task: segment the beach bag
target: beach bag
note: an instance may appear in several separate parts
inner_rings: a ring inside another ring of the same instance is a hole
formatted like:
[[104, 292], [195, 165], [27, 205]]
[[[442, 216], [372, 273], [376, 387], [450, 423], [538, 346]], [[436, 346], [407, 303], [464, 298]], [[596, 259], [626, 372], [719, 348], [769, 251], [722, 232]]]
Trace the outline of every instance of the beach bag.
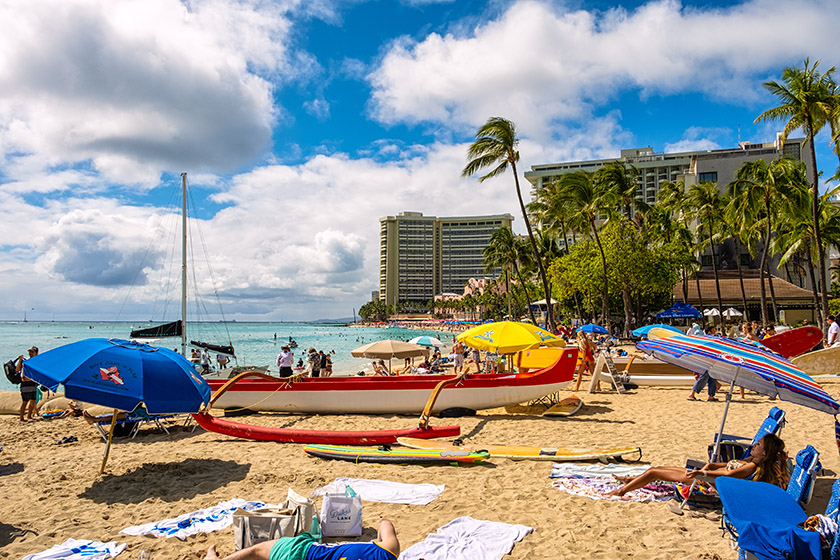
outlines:
[[9, 382], [16, 385], [20, 384], [22, 380], [19, 372], [17, 372], [15, 362], [14, 360], [9, 360], [4, 365], [4, 371], [7, 378]]
[[273, 540], [283, 537], [293, 537], [305, 532], [309, 527], [315, 512], [314, 503], [310, 500], [289, 489], [286, 501], [283, 508], [279, 509], [268, 508], [251, 511], [246, 511], [240, 508], [233, 512], [233, 521], [235, 544], [235, 549], [240, 550], [268, 540]]
[[356, 494], [348, 484], [344, 493], [326, 493], [323, 499], [320, 518], [322, 535], [329, 537], [361, 536], [362, 531], [362, 510], [361, 497]]

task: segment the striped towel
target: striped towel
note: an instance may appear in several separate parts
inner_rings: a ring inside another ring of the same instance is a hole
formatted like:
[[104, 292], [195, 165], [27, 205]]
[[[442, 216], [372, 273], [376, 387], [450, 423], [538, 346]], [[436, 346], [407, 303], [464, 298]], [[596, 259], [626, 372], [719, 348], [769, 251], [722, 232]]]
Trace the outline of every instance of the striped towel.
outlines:
[[248, 511], [265, 508], [282, 508], [282, 505], [267, 504], [257, 501], [247, 501], [239, 499], [234, 499], [225, 502], [221, 502], [216, 506], [184, 514], [178, 517], [126, 528], [120, 532], [132, 535], [148, 535], [167, 538], [174, 537], [184, 540], [188, 536], [203, 532], [205, 533], [225, 529], [233, 523], [233, 512], [239, 508]]
[[22, 560], [103, 560], [116, 557], [119, 554], [126, 548], [127, 544], [118, 544], [114, 541], [106, 543], [96, 541], [72, 539], [72, 538], [43, 552], [27, 555]]

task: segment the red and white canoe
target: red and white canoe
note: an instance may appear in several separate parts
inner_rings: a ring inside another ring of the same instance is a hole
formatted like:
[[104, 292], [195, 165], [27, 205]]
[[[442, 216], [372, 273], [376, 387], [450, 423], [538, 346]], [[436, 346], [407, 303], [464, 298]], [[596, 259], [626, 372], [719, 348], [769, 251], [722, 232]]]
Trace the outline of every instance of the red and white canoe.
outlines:
[[[261, 411], [339, 414], [420, 414], [436, 385], [443, 380], [453, 377], [449, 375], [418, 375], [359, 377], [304, 378], [291, 382], [281, 379], [243, 379], [230, 386], [212, 406], [218, 408], [244, 408]], [[458, 407], [476, 410], [494, 408], [526, 402], [560, 390], [572, 381], [577, 358], [577, 348], [568, 348], [552, 366], [539, 370], [516, 374], [470, 374], [456, 384], [447, 387], [440, 392], [432, 412]], [[229, 380], [207, 378], [214, 393]]]

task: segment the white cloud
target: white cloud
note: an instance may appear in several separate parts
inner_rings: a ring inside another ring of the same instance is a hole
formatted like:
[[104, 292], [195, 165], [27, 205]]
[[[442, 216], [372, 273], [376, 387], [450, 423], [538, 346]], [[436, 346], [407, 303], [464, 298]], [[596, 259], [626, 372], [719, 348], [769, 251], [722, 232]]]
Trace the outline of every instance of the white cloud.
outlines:
[[722, 148], [722, 145], [718, 143], [717, 138], [726, 137], [731, 135], [731, 130], [724, 128], [713, 128], [691, 127], [685, 130], [681, 139], [672, 143], [666, 144], [663, 152], [670, 153], [700, 150], [712, 150]]
[[18, 0], [0, 5], [0, 161], [12, 178], [19, 166], [45, 167], [89, 161], [103, 179], [124, 184], [154, 186], [162, 170], [201, 169], [220, 171], [235, 169], [262, 156], [269, 146], [271, 129], [279, 110], [272, 101], [273, 83], [282, 83], [284, 75], [303, 75], [315, 64], [306, 54], [292, 53], [287, 46], [291, 23], [286, 13], [296, 7], [292, 2], [212, 0], [195, 0], [185, 4], [176, 0], [132, 0], [121, 2], [102, 0], [45, 0], [37, 2]]
[[394, 42], [368, 80], [373, 87], [373, 113], [384, 123], [432, 121], [472, 127], [497, 114], [516, 121], [525, 135], [545, 138], [557, 120], [585, 121], [593, 110], [629, 88], [637, 88], [642, 95], [698, 91], [715, 98], [744, 102], [756, 100], [761, 82], [787, 64], [797, 63], [806, 56], [832, 58], [840, 45], [836, 29], [840, 23], [840, 13], [834, 0], [805, 0], [793, 3], [782, 0], [754, 0], [723, 9], [684, 8], [675, 0], [652, 1], [631, 12], [619, 7], [605, 12], [566, 11], [535, 0], [523, 0], [510, 6], [500, 18], [478, 25], [468, 33], [440, 35], [434, 32], [418, 42], [404, 37]]

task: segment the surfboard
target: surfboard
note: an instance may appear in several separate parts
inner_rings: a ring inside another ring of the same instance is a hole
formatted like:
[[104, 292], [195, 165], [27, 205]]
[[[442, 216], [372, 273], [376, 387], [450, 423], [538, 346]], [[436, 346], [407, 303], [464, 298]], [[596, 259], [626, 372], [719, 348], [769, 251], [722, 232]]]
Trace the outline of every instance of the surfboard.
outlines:
[[803, 354], [811, 350], [819, 344], [823, 338], [823, 334], [820, 328], [813, 326], [804, 326], [785, 331], [760, 341], [763, 345], [789, 359]]
[[486, 451], [474, 451], [462, 449], [438, 449], [392, 448], [385, 446], [380, 448], [325, 445], [308, 445], [303, 448], [306, 453], [316, 457], [357, 462], [388, 464], [436, 464], [477, 463], [487, 460], [489, 456]]
[[571, 396], [566, 398], [565, 398], [545, 411], [542, 415], [547, 416], [567, 417], [572, 415], [578, 411], [583, 405], [583, 401], [577, 396]]
[[486, 452], [490, 458], [504, 458], [516, 460], [573, 461], [607, 460], [630, 457], [628, 460], [640, 461], [642, 454], [640, 447], [620, 448], [546, 448], [526, 446], [504, 446], [494, 445], [484, 446], [476, 444], [456, 445], [452, 442], [436, 440], [432, 441], [408, 437], [399, 437], [397, 441], [401, 445], [412, 448], [441, 451], [451, 451]]
[[830, 347], [821, 350], [804, 354], [793, 358], [791, 362], [809, 375], [834, 374], [840, 373], [840, 347]]

